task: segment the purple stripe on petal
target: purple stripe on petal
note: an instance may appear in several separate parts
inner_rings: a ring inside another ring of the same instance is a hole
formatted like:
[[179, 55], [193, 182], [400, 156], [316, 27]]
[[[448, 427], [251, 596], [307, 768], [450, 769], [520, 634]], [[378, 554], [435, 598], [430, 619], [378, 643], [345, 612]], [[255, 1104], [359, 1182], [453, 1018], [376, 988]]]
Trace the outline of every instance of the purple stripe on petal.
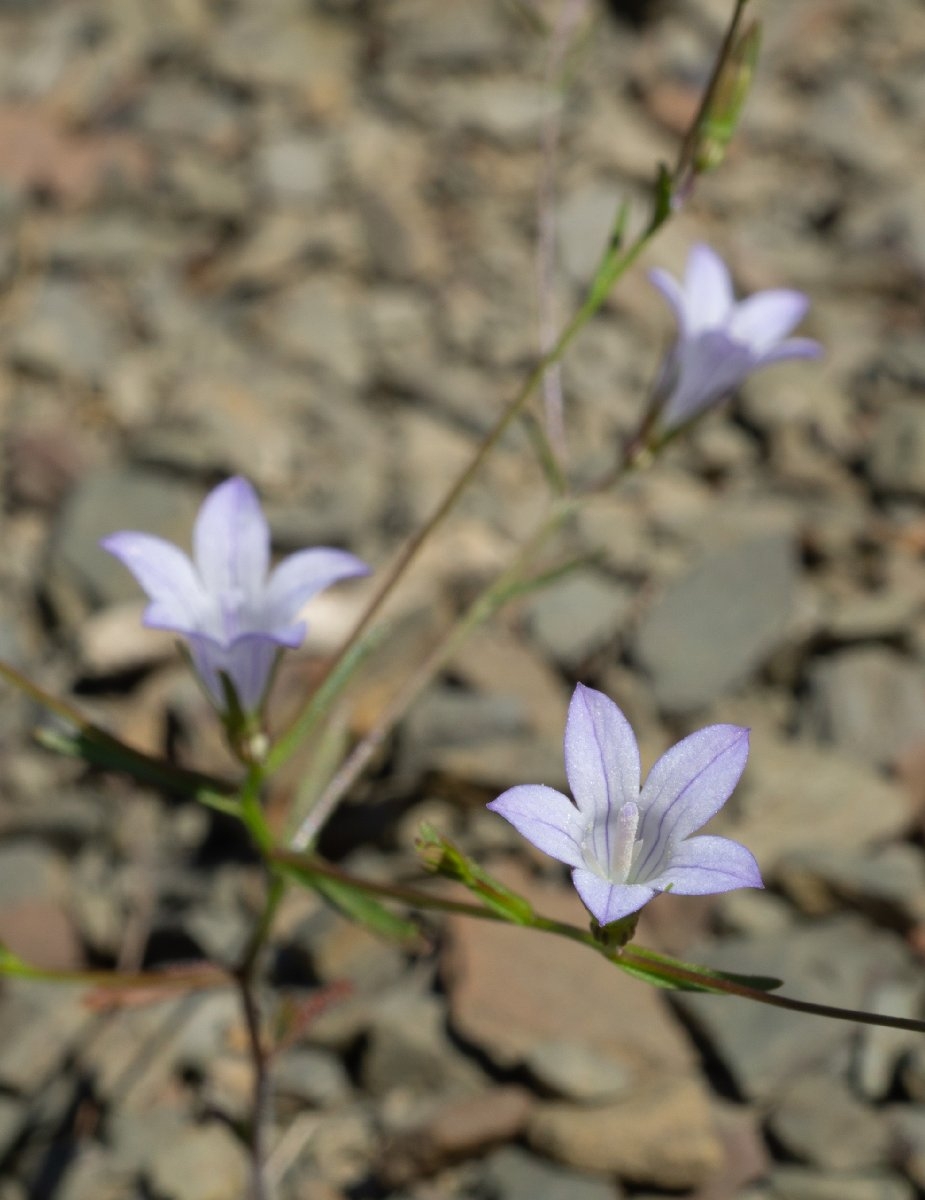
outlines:
[[654, 766], [643, 787], [640, 799], [641, 819], [638, 833], [644, 850], [634, 870], [634, 878], [647, 881], [664, 870], [673, 848], [682, 840], [703, 826], [726, 802], [738, 782], [747, 761], [749, 730], [734, 725], [714, 725], [694, 733], [669, 749]]
[[609, 869], [612, 849], [613, 823], [619, 810], [626, 802], [635, 802], [639, 794], [640, 767], [638, 747], [632, 728], [617, 705], [602, 693], [578, 684], [570, 703], [564, 741], [566, 773], [573, 796], [589, 827], [592, 853], [604, 871]]
[[757, 863], [750, 851], [739, 843], [726, 838], [706, 835], [687, 839], [675, 847], [665, 870], [648, 880], [648, 885], [660, 891], [671, 890], [680, 895], [700, 895], [718, 893], [745, 887], [763, 888], [763, 883]]
[[190, 560], [178, 547], [159, 537], [138, 532], [125, 531], [112, 534], [101, 540], [101, 546], [120, 560], [131, 572], [151, 601], [145, 615], [145, 623], [152, 627], [166, 629], [186, 634], [197, 627], [208, 607], [208, 601]]
[[685, 307], [687, 316], [686, 327], [691, 335], [710, 329], [714, 329], [724, 325], [734, 307], [734, 294], [728, 269], [720, 256], [707, 245], [699, 243], [691, 247], [686, 266], [684, 285]]
[[541, 851], [572, 867], [583, 863], [580, 815], [567, 796], [545, 785], [521, 785], [511, 788], [486, 806], [491, 810], [504, 817], [528, 840]]
[[609, 924], [639, 910], [656, 894], [651, 887], [628, 884], [614, 884], [587, 869], [579, 868], [572, 871], [573, 883], [583, 903], [601, 925]]
[[[269, 565], [270, 538], [267, 523], [252, 485], [242, 477], [233, 477], [217, 487], [207, 496], [198, 514], [194, 528], [194, 559], [205, 588], [213, 594], [227, 599], [226, 614], [230, 621], [248, 601], [253, 602], [264, 586]], [[241, 630], [228, 628], [225, 633], [229, 639]]]
[[773, 347], [762, 355], [756, 364], [756, 369], [780, 362], [801, 359], [820, 359], [824, 353], [823, 347], [817, 341], [807, 338], [790, 338]]
[[267, 629], [274, 629], [280, 626], [291, 626], [305, 603], [320, 591], [341, 580], [368, 574], [369, 567], [355, 556], [342, 550], [321, 547], [309, 549], [291, 555], [279, 563], [272, 572], [263, 599], [260, 616], [262, 626]]
[[729, 319], [726, 327], [731, 336], [748, 344], [756, 355], [764, 354], [789, 334], [805, 316], [809, 306], [809, 299], [803, 292], [787, 289], [769, 289], [755, 294], [736, 305]]

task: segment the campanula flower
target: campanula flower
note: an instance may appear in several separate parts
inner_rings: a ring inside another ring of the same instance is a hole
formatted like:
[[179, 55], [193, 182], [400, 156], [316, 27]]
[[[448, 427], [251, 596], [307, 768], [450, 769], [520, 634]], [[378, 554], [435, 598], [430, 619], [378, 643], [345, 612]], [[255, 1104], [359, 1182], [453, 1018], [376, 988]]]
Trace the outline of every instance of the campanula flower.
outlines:
[[726, 264], [710, 247], [697, 243], [689, 253], [683, 284], [659, 267], [650, 271], [650, 278], [672, 308], [678, 325], [677, 339], [667, 356], [654, 389], [650, 431], [659, 442], [726, 397], [757, 369], [789, 359], [819, 357], [822, 347], [812, 339], [788, 336], [806, 314], [810, 302], [802, 292], [786, 289], [763, 290], [737, 303]]
[[150, 627], [176, 632], [186, 637], [196, 672], [221, 713], [229, 707], [223, 676], [234, 690], [234, 701], [244, 715], [253, 715], [261, 709], [280, 651], [301, 645], [307, 626], [298, 616], [303, 605], [319, 591], [342, 579], [367, 573], [368, 568], [356, 556], [337, 549], [313, 548], [291, 554], [270, 571], [270, 533], [252, 484], [236, 476], [217, 486], [205, 499], [194, 523], [192, 559], [169, 541], [141, 532], [115, 532], [100, 543], [129, 569], [150, 599], [143, 622]]
[[602, 927], [636, 912], [658, 892], [698, 895], [763, 885], [754, 856], [739, 843], [719, 836], [691, 836], [716, 814], [730, 796], [743, 771], [748, 753], [748, 729], [726, 724], [710, 726], [683, 739], [661, 756], [640, 788], [640, 757], [635, 735], [619, 707], [602, 693], [578, 684], [571, 700], [564, 740], [566, 773], [574, 800], [544, 785], [522, 785], [509, 789], [488, 805], [538, 848], [572, 868], [573, 883], [586, 907]]

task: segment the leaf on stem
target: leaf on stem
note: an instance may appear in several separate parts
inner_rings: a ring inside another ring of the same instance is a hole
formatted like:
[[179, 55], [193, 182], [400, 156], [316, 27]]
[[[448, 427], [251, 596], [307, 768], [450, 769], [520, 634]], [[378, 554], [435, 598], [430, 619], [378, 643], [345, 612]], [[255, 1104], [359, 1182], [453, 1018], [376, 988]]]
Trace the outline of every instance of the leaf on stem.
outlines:
[[629, 974], [646, 982], [666, 989], [723, 994], [729, 990], [721, 986], [725, 982], [763, 992], [771, 992], [782, 986], [782, 981], [773, 977], [743, 975], [692, 964], [632, 944], [611, 959], [614, 963]]
[[511, 922], [520, 925], [532, 925], [536, 915], [529, 901], [511, 890], [470, 859], [451, 842], [426, 825], [422, 825], [416, 847], [426, 867], [434, 873], [461, 883], [482, 900], [489, 909]]
[[313, 872], [309, 866], [278, 860], [281, 866], [292, 878], [303, 886], [313, 889], [345, 916], [361, 923], [375, 933], [388, 939], [403, 942], [419, 940], [422, 934], [416, 923], [391, 912], [366, 892], [344, 880], [339, 880]]

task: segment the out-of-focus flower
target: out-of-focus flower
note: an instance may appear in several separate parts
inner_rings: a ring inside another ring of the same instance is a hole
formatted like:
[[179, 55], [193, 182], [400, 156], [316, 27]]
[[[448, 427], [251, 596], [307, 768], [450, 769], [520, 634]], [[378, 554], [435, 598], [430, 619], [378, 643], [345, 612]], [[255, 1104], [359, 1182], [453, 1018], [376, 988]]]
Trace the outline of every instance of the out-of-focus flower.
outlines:
[[814, 340], [788, 336], [806, 314], [810, 302], [802, 292], [786, 289], [767, 289], [736, 303], [728, 269], [722, 259], [708, 246], [697, 243], [689, 253], [683, 284], [661, 268], [652, 269], [649, 277], [671, 306], [678, 324], [677, 338], [664, 362], [655, 387], [649, 422], [649, 441], [658, 443], [737, 389], [749, 374], [763, 367], [790, 359], [819, 357], [822, 347]]
[[193, 529], [193, 560], [168, 540], [140, 532], [115, 532], [100, 543], [128, 568], [151, 600], [144, 614], [145, 625], [178, 633], [187, 638], [196, 672], [221, 713], [229, 708], [223, 677], [233, 689], [235, 702], [245, 716], [259, 712], [281, 649], [300, 646], [307, 629], [298, 616], [303, 605], [318, 592], [339, 580], [368, 573], [367, 566], [352, 554], [333, 548], [305, 549], [284, 559], [270, 572], [270, 532], [253, 486], [242, 477], [234, 477], [217, 486], [204, 500]]
[[544, 785], [521, 785], [509, 789], [487, 806], [501, 815], [539, 849], [571, 867], [574, 885], [587, 908], [602, 927], [636, 912], [658, 892], [699, 895], [763, 885], [754, 857], [736, 841], [716, 836], [691, 836], [716, 814], [730, 796], [743, 771], [748, 756], [748, 730], [734, 725], [712, 725], [680, 741], [660, 758], [640, 788], [640, 757], [634, 733], [619, 707], [602, 693], [578, 684], [571, 701], [564, 739], [566, 772], [574, 800]]

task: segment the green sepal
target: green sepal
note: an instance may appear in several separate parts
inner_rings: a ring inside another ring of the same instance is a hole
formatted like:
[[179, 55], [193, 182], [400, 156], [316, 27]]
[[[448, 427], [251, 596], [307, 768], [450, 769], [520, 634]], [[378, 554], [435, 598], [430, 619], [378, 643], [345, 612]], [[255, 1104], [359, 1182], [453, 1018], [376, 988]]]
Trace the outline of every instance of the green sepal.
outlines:
[[[626, 948], [626, 953], [619, 953], [613, 957], [614, 963], [629, 974], [646, 982], [665, 989], [720, 994], [729, 993], [723, 984], [728, 983], [762, 992], [773, 992], [782, 986], [782, 981], [774, 977], [746, 975], [728, 972], [693, 964], [644, 948], [631, 945]], [[677, 970], [699, 978], [680, 978], [673, 972]]]
[[430, 826], [422, 824], [416, 847], [426, 867], [435, 874], [459, 882], [481, 899], [487, 907], [508, 921], [520, 925], [532, 925], [536, 919], [535, 911], [529, 901], [501, 883], [468, 857], [451, 842], [440, 835]]
[[395, 941], [404, 942], [418, 940], [422, 934], [416, 923], [393, 913], [368, 894], [345, 882], [315, 873], [308, 868], [287, 862], [277, 864], [296, 882], [317, 892], [343, 915], [365, 926], [378, 935]]

